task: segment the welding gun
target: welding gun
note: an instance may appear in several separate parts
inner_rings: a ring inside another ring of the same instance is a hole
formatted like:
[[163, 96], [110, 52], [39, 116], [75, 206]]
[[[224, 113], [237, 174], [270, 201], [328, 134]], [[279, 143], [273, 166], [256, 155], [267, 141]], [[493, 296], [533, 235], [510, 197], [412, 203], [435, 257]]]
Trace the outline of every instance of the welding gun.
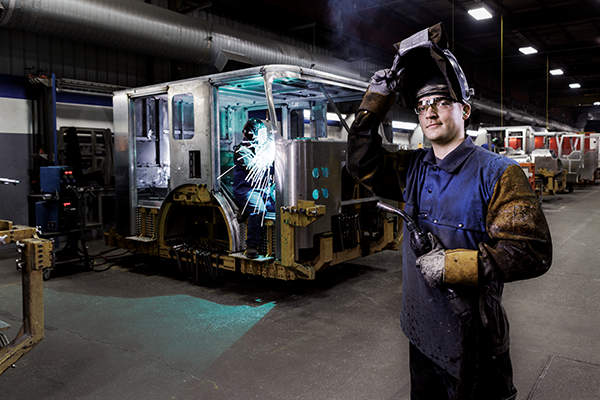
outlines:
[[432, 250], [432, 244], [428, 236], [413, 220], [407, 213], [400, 209], [387, 204], [386, 203], [378, 202], [377, 207], [383, 210], [400, 216], [405, 222], [410, 235], [410, 245], [414, 254], [418, 257], [428, 253]]
[[[419, 257], [428, 253], [432, 250], [432, 244], [427, 235], [419, 228], [408, 214], [402, 210], [384, 203], [378, 201], [377, 207], [385, 211], [401, 216], [405, 222], [410, 234], [410, 242], [411, 248], [415, 255]], [[458, 317], [461, 325], [461, 332], [465, 333], [467, 330], [472, 329], [471, 314], [471, 306], [468, 300], [460, 292], [456, 291], [449, 287], [443, 285], [439, 288], [448, 301], [453, 310]]]

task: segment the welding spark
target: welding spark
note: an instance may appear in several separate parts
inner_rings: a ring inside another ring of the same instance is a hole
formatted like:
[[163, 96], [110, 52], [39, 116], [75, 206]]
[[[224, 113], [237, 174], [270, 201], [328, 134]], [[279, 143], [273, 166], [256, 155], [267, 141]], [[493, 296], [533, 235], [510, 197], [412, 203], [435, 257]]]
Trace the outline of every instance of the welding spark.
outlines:
[[244, 207], [245, 211], [249, 201], [254, 196], [259, 196], [262, 201], [255, 201], [254, 213], [259, 212], [263, 213], [263, 219], [261, 225], [263, 224], [266, 213], [266, 199], [270, 194], [270, 189], [273, 183], [272, 170], [274, 162], [275, 152], [275, 142], [272, 140], [258, 140], [255, 146], [255, 154], [250, 156], [248, 166], [249, 171], [247, 179], [251, 184], [253, 188]]
[[223, 173], [218, 177], [217, 176], [217, 180], [219, 180], [224, 176], [235, 168], [235, 163], [233, 166]]

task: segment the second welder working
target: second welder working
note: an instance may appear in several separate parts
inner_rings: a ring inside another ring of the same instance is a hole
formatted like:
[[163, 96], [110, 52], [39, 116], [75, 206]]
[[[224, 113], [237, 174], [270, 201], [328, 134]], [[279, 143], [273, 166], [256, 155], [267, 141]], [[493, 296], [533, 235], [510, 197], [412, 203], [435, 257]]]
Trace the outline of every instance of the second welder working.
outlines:
[[235, 200], [243, 215], [247, 215], [246, 257], [256, 258], [260, 255], [259, 247], [265, 219], [274, 219], [275, 208], [273, 178], [273, 167], [275, 151], [275, 144], [271, 133], [269, 133], [264, 123], [259, 118], [250, 118], [243, 127], [243, 140], [234, 150], [234, 184], [233, 188]]

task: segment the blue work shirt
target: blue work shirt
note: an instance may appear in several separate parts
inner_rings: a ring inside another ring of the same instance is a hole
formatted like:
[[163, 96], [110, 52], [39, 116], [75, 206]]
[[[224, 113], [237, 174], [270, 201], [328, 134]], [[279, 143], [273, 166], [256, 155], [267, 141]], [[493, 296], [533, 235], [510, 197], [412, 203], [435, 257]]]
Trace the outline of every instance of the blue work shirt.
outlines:
[[[349, 131], [346, 167], [353, 177], [377, 196], [406, 203], [405, 210], [422, 229], [435, 234], [446, 249], [444, 263], [444, 281], [440, 287], [430, 288], [417, 267], [406, 227], [403, 246], [402, 329], [411, 342], [424, 354], [454, 376], [465, 373], [473, 374], [472, 367], [489, 354], [506, 356], [509, 347], [508, 321], [501, 303], [503, 283], [540, 276], [550, 268], [552, 260], [552, 245], [550, 232], [541, 205], [521, 167], [514, 161], [474, 145], [470, 139], [466, 139], [442, 160], [436, 160], [432, 150], [403, 150], [391, 152], [382, 147], [382, 139], [378, 132], [379, 120], [370, 112], [360, 112]], [[461, 308], [475, 320], [477, 331], [463, 334], [459, 329], [459, 320], [444, 294], [445, 289], [453, 289], [463, 301], [454, 303], [470, 304]], [[508, 385], [512, 385], [512, 371], [504, 366], [498, 366]]]
[[[404, 210], [415, 219], [424, 231], [433, 233], [446, 249], [466, 249], [477, 250], [479, 243], [487, 241], [486, 222], [487, 209], [499, 179], [508, 166], [517, 164], [514, 160], [495, 154], [473, 144], [470, 139], [466, 139], [453, 151], [441, 160], [436, 160], [432, 149], [412, 151], [406, 179], [406, 187], [403, 193], [405, 204]], [[429, 286], [415, 263], [416, 258], [410, 247], [410, 240], [403, 240], [403, 280], [401, 321], [403, 332], [418, 349], [454, 376], [458, 377], [462, 335], [458, 329], [459, 321], [442, 292]], [[408, 239], [409, 235], [405, 226], [404, 237]]]

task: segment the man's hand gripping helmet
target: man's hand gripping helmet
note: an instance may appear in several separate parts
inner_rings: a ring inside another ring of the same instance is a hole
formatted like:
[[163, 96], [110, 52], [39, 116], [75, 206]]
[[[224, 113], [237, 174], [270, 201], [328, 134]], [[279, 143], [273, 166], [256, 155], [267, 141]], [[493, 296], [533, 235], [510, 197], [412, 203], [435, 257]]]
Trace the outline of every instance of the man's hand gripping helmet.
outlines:
[[466, 103], [473, 94], [473, 90], [469, 87], [465, 76], [455, 57], [448, 49], [448, 41], [443, 24], [439, 23], [429, 28], [425, 29], [394, 45], [398, 51], [391, 68], [379, 71], [371, 78], [371, 84], [361, 103], [359, 110], [371, 111], [382, 119], [384, 118], [392, 104], [396, 93], [399, 93], [399, 105], [411, 109], [416, 105], [416, 92], [435, 76], [442, 76], [446, 82], [450, 96], [457, 101]]
[[450, 96], [455, 100], [465, 104], [474, 93], [472, 88], [469, 88], [465, 75], [454, 55], [448, 49], [448, 40], [442, 22], [420, 32], [394, 45], [398, 51], [392, 67], [398, 80], [399, 104], [407, 108], [413, 108], [417, 101], [416, 94], [432, 77], [440, 74], [445, 78]]

